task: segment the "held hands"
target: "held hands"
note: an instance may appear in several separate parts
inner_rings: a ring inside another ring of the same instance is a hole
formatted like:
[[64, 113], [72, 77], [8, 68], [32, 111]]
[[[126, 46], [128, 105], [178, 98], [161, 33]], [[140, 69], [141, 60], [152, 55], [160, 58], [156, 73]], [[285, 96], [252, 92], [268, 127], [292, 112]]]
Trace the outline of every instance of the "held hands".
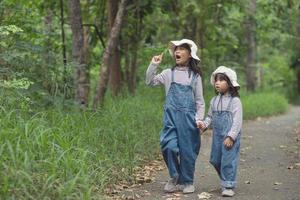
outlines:
[[207, 128], [206, 127], [206, 126], [204, 122], [202, 121], [198, 121], [197, 124], [197, 128], [201, 129], [202, 131]]
[[202, 131], [200, 133], [202, 134], [206, 129], [207, 128], [204, 122], [202, 121], [198, 121], [197, 124], [197, 128], [198, 128]]
[[223, 143], [226, 149], [231, 149], [233, 145], [234, 142], [231, 137], [226, 137]]
[[160, 64], [162, 62], [163, 54], [162, 52], [160, 55], [153, 56], [152, 60], [150, 61], [154, 64]]

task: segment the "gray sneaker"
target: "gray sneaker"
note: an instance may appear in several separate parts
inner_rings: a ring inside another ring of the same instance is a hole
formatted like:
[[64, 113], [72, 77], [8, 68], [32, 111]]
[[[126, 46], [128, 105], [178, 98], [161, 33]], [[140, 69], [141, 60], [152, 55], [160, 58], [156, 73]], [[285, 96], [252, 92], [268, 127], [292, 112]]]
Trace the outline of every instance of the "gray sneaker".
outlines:
[[173, 177], [175, 178], [171, 178], [166, 184], [164, 188], [164, 191], [168, 193], [171, 193], [177, 191], [178, 189], [176, 185], [177, 185], [178, 177]]
[[193, 184], [185, 184], [187, 185], [182, 185], [181, 188], [182, 188], [182, 192], [185, 194], [192, 193], [195, 191], [195, 188]]
[[223, 189], [222, 194], [223, 197], [233, 197], [235, 194], [235, 192], [231, 189]]

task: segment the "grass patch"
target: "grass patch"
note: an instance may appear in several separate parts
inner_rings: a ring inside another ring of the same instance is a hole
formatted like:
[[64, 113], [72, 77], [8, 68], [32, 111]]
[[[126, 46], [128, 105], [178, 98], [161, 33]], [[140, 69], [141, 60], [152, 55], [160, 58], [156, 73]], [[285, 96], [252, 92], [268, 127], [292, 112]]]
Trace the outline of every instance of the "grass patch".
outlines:
[[[146, 158], [153, 159], [159, 151], [159, 132], [162, 121], [162, 99], [158, 92], [146, 89], [135, 97], [128, 97], [117, 100], [111, 98], [107, 99], [105, 108], [94, 112], [63, 111], [54, 109], [30, 114], [16, 110], [9, 111], [1, 110], [1, 131], [0, 138], [1, 142], [0, 151], [0, 199], [100, 199], [105, 185], [124, 179], [130, 180], [130, 176], [134, 167]], [[148, 92], [147, 96], [143, 95]]]
[[[116, 99], [106, 98], [105, 107], [95, 112], [88, 111], [80, 112], [75, 109], [67, 112], [57, 109], [42, 110], [29, 112], [25, 109], [6, 109], [4, 104], [0, 110], [1, 129], [0, 140], [0, 199], [100, 199], [103, 194], [103, 190], [107, 184], [113, 183], [119, 180], [132, 180], [131, 176], [134, 167], [142, 162], [145, 158], [152, 159], [159, 153], [159, 132], [162, 126], [162, 113], [165, 96], [162, 88], [155, 89], [141, 87], [135, 97], [126, 96]], [[245, 119], [280, 113], [285, 111], [288, 105], [284, 97], [274, 93], [266, 93], [250, 94], [241, 94]], [[211, 98], [206, 98], [207, 103]]]
[[282, 95], [275, 93], [267, 92], [269, 93], [246, 93], [242, 94], [241, 100], [243, 105], [243, 115], [244, 119], [251, 119], [255, 118], [259, 116], [267, 116], [274, 115], [282, 113], [286, 111], [288, 107], [288, 102], [286, 98]]

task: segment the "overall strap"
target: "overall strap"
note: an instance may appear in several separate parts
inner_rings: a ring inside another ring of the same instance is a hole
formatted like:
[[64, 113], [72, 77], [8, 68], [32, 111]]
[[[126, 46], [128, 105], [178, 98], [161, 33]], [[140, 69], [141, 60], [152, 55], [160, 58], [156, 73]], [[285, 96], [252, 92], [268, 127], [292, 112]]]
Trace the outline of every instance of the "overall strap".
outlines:
[[218, 109], [213, 108], [215, 107], [215, 104], [217, 97], [216, 95], [214, 98], [213, 96], [212, 104], [212, 108], [211, 106], [212, 110], [212, 111], [216, 111]]
[[192, 85], [194, 84], [197, 77], [197, 74], [193, 73], [193, 76], [191, 81], [190, 86], [194, 86]]
[[174, 82], [174, 69], [171, 69], [171, 82]]
[[227, 107], [226, 110], [229, 111], [229, 107], [230, 108], [232, 103], [233, 97], [231, 97]]

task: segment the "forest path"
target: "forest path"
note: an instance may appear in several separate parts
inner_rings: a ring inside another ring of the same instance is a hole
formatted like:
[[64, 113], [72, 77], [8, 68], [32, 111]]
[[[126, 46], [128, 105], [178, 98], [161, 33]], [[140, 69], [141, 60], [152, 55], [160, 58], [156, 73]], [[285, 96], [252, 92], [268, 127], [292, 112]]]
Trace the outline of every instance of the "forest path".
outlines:
[[[300, 107], [290, 106], [287, 112], [281, 115], [265, 118], [261, 118], [251, 121], [245, 121], [243, 125], [241, 144], [241, 153], [238, 174], [238, 186], [236, 189], [236, 195], [230, 199], [247, 200], [258, 199], [283, 200], [300, 200]], [[197, 160], [197, 165], [195, 175], [195, 193], [186, 195], [180, 192], [171, 194], [167, 194], [163, 192], [163, 187], [169, 178], [167, 168], [157, 173], [154, 181], [136, 188], [131, 189], [131, 197], [126, 199], [161, 200], [198, 200], [201, 193], [206, 192], [212, 195], [209, 199], [224, 199], [220, 194], [219, 179], [213, 167], [209, 164], [209, 160], [211, 143], [211, 131], [207, 131], [202, 137], [202, 144], [199, 156]]]

